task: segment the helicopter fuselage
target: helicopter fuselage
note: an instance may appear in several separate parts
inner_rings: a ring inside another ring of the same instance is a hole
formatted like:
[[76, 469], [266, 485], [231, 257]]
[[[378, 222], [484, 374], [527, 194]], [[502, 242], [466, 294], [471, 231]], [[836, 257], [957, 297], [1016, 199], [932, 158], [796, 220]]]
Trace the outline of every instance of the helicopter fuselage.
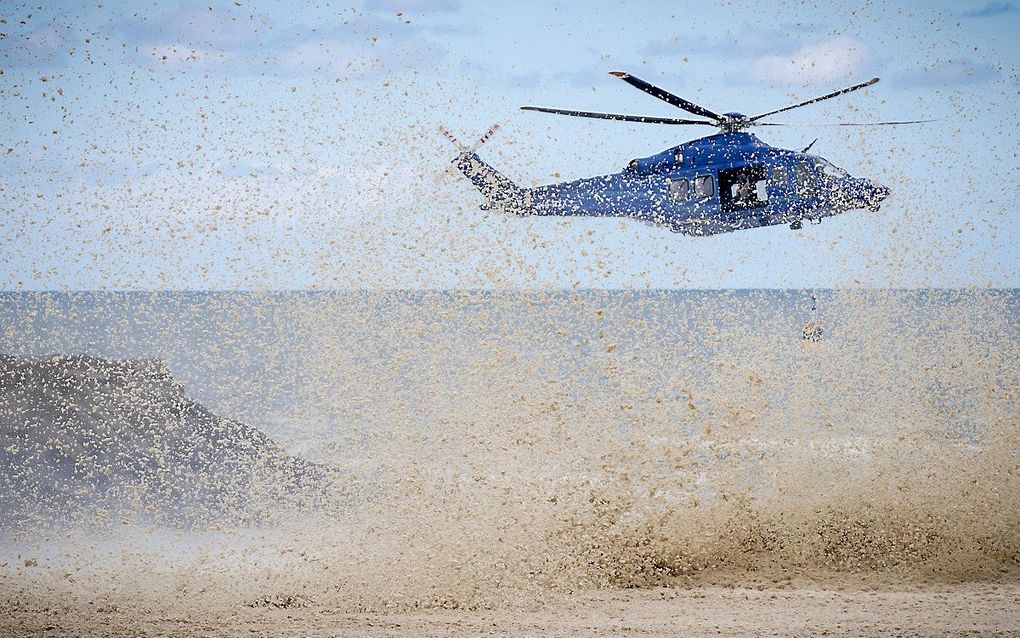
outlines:
[[632, 160], [622, 172], [521, 190], [512, 196], [495, 199], [498, 206], [519, 215], [628, 217], [663, 226], [680, 233], [703, 236], [777, 224], [798, 225], [858, 208], [877, 209], [890, 190], [864, 179], [854, 178], [818, 156], [769, 146], [748, 132], [724, 132], [676, 146], [649, 157]]

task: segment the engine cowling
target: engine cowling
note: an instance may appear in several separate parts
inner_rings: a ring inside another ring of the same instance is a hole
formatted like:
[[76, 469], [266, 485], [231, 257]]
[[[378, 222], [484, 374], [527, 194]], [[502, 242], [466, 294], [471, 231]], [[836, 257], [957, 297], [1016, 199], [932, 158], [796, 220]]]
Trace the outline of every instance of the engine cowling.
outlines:
[[670, 169], [677, 165], [675, 150], [667, 150], [655, 155], [644, 158], [637, 158], [630, 161], [627, 167], [627, 170], [642, 176], [656, 174]]

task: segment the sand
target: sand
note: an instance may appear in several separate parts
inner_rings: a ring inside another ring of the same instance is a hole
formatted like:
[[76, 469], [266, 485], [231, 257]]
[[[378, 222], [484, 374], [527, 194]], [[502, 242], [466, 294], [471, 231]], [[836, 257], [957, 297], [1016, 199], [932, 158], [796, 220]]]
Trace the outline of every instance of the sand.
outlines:
[[[99, 503], [74, 526], [54, 506], [8, 514], [9, 538], [0, 535], [0, 635], [91, 636], [622, 635], [1015, 635], [1020, 632], [1020, 430], [1017, 419], [1020, 343], [1012, 297], [975, 293], [921, 300], [905, 295], [838, 293], [842, 320], [822, 342], [806, 344], [773, 309], [783, 305], [765, 294], [728, 295], [725, 315], [705, 300], [603, 295], [553, 297], [531, 306], [513, 298], [363, 298], [353, 309], [329, 297], [291, 308], [286, 322], [301, 344], [300, 369], [310, 385], [290, 421], [313, 444], [314, 459], [337, 470], [321, 476], [337, 497], [298, 515], [270, 489], [250, 489], [260, 517], [250, 525], [212, 507], [189, 523], [168, 517], [164, 487], [183, 492], [195, 483], [164, 447], [136, 448], [180, 427], [185, 394], [165, 374], [112, 388], [110, 375], [55, 374], [16, 390], [38, 398], [23, 408], [9, 401], [7, 454], [31, 460], [87, 440], [73, 456], [74, 468], [97, 469], [98, 449], [157, 470], [123, 474], [140, 488], [138, 502]], [[13, 464], [11, 474], [35, 480], [17, 493], [26, 502], [49, 503], [45, 456], [38, 462]], [[248, 468], [209, 456], [200, 485], [233, 487]], [[26, 428], [24, 415], [43, 415]], [[273, 388], [263, 377], [252, 388]]]
[[685, 589], [616, 590], [581, 596], [535, 609], [484, 611], [438, 610], [410, 613], [343, 614], [311, 602], [296, 601], [297, 607], [240, 607], [215, 614], [196, 609], [177, 615], [91, 607], [65, 608], [58, 602], [29, 609], [3, 610], [0, 620], [0, 635], [90, 636], [480, 636], [770, 636], [1020, 636], [1020, 583], [975, 583], [889, 590], [801, 588], [775, 589], [712, 587]]

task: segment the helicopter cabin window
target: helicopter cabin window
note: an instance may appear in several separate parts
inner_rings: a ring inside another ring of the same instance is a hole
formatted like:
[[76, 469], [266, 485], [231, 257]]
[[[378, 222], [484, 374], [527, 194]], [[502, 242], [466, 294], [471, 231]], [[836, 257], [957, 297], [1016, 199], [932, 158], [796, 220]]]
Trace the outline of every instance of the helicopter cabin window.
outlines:
[[689, 193], [689, 184], [687, 180], [682, 178], [678, 179], [667, 179], [670, 198], [674, 201], [684, 201], [688, 199]]
[[766, 205], [768, 201], [766, 174], [766, 167], [762, 165], [746, 165], [719, 171], [720, 193], [720, 203], [723, 211], [730, 212], [760, 207]]
[[709, 175], [697, 176], [694, 179], [694, 194], [699, 199], [704, 199], [711, 198], [715, 192], [713, 176]]
[[789, 182], [789, 172], [786, 166], [778, 165], [772, 167], [771, 172], [771, 177], [770, 181], [772, 185], [783, 187], [787, 186]]

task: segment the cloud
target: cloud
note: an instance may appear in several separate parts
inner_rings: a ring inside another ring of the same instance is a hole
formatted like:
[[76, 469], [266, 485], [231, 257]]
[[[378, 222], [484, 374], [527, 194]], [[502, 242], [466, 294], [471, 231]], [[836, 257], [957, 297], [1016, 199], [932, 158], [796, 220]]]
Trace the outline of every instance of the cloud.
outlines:
[[591, 68], [582, 70], [556, 72], [552, 74], [552, 79], [556, 82], [578, 87], [593, 87], [611, 83], [606, 79], [610, 77], [604, 68]]
[[356, 15], [336, 25], [314, 26], [302, 25], [277, 32], [268, 16], [248, 13], [229, 5], [210, 6], [188, 3], [173, 10], [154, 21], [132, 21], [122, 26], [123, 35], [134, 44], [130, 58], [137, 63], [179, 71], [191, 69], [229, 73], [254, 73], [290, 76], [328, 72], [361, 77], [394, 68], [420, 67], [442, 57], [442, 49], [405, 24], [372, 15]]
[[158, 44], [152, 46], [139, 48], [136, 52], [141, 60], [150, 61], [160, 61], [165, 67], [178, 69], [187, 68], [210, 70], [224, 68], [229, 65], [238, 64], [242, 61], [234, 52], [211, 49], [193, 48], [187, 45], [175, 44]]
[[134, 40], [149, 41], [171, 41], [189, 46], [224, 50], [247, 46], [259, 40], [273, 26], [267, 17], [249, 14], [229, 5], [214, 6], [185, 3], [160, 17], [156, 22], [146, 21], [127, 24], [127, 32]]
[[735, 59], [745, 60], [767, 54], [792, 53], [797, 47], [797, 43], [805, 36], [829, 29], [815, 23], [784, 23], [778, 29], [759, 26], [754, 28], [746, 27], [737, 32], [726, 37], [713, 39], [697, 34], [690, 34], [665, 40], [653, 40], [639, 50], [642, 55], [652, 57], [662, 57], [681, 56], [696, 58], [712, 55], [731, 61]]
[[287, 48], [278, 58], [280, 67], [292, 74], [297, 74], [327, 70], [357, 76], [366, 75], [380, 68], [382, 64], [380, 57], [374, 54], [366, 47], [340, 39], [326, 37], [301, 42]]
[[460, 4], [459, 0], [368, 0], [365, 5], [366, 10], [381, 11], [426, 13], [441, 12], [447, 12], [456, 10], [460, 8]]
[[399, 27], [393, 27], [367, 16], [349, 24], [321, 30], [296, 30], [286, 33], [268, 46], [274, 52], [269, 64], [279, 72], [290, 75], [297, 75], [327, 72], [360, 77], [404, 69], [420, 70], [435, 64], [445, 56], [445, 50], [434, 42], [413, 33], [401, 32]]
[[975, 10], [967, 11], [960, 13], [960, 17], [967, 18], [980, 18], [991, 17], [1009, 13], [1014, 13], [1020, 11], [1017, 7], [1011, 3], [993, 1], [986, 4], [985, 6]]
[[920, 86], [955, 86], [980, 83], [998, 77], [999, 69], [995, 66], [963, 58], [955, 58], [937, 62], [924, 68], [905, 70], [896, 76], [897, 81], [905, 85]]
[[0, 58], [5, 66], [13, 68], [44, 68], [64, 65], [71, 57], [75, 46], [80, 40], [70, 25], [51, 22], [42, 25], [24, 34], [6, 34], [0, 41]]
[[794, 85], [857, 79], [868, 72], [874, 64], [874, 56], [870, 48], [864, 43], [854, 38], [842, 36], [825, 41], [803, 45], [788, 55], [766, 55], [759, 58], [752, 64], [749, 73], [749, 79], [762, 83]]
[[721, 75], [731, 82], [762, 84], [798, 85], [856, 79], [876, 66], [876, 57], [869, 46], [860, 40], [846, 36], [837, 37], [822, 41], [810, 41], [817, 33], [831, 29], [817, 23], [785, 23], [776, 28], [745, 28], [721, 38], [711, 38], [696, 34], [689, 34], [667, 40], [652, 41], [640, 50], [641, 54], [650, 58], [666, 58], [683, 56], [684, 61], [693, 61], [711, 57], [723, 60]]
[[729, 59], [750, 57], [764, 53], [777, 53], [788, 49], [790, 41], [788, 37], [779, 37], [778, 32], [746, 29], [725, 39], [711, 39], [696, 35], [672, 38], [667, 40], [653, 40], [639, 49], [642, 55], [652, 57], [676, 57], [681, 56], [697, 58], [712, 55]]
[[226, 4], [215, 6], [186, 2], [154, 19], [137, 15], [120, 23], [120, 34], [132, 47], [131, 60], [141, 64], [155, 64], [171, 70], [197, 69], [208, 70], [240, 68], [254, 64], [259, 56], [259, 49], [271, 35], [273, 26], [268, 17], [247, 13], [236, 7]]

